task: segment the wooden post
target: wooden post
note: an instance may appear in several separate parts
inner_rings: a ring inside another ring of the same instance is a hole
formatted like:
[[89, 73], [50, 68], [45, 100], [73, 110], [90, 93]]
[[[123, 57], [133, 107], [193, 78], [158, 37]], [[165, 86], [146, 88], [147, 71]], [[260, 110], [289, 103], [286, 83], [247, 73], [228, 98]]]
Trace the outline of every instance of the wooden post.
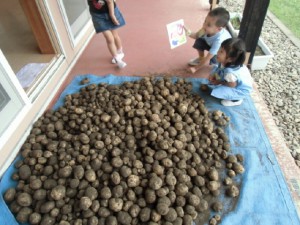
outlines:
[[270, 0], [246, 0], [246, 3], [244, 9], [238, 37], [244, 40], [246, 45], [246, 50], [249, 54], [250, 52], [249, 61], [245, 64], [251, 65], [254, 55], [256, 47], [258, 43], [259, 38], [266, 15]]
[[212, 0], [212, 9], [216, 8], [217, 4], [217, 0]]
[[214, 9], [215, 8], [216, 8], [219, 3], [219, 0], [209, 0], [210, 6], [210, 10]]
[[55, 54], [55, 52], [50, 39], [46, 28], [42, 18], [39, 11], [36, 1], [32, 0], [20, 0], [20, 3], [31, 27], [36, 40], [40, 50], [42, 54]]

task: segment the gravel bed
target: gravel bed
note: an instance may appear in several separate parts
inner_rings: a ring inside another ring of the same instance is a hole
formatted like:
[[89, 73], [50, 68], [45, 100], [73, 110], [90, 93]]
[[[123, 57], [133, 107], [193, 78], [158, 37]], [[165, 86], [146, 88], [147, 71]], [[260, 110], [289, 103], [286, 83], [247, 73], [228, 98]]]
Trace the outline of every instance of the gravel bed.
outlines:
[[[262, 31], [261, 36], [274, 55], [273, 59], [268, 64], [267, 68], [263, 70], [252, 71], [252, 75], [256, 83], [258, 89], [272, 115], [275, 122], [285, 139], [286, 144], [298, 167], [300, 167], [300, 84], [300, 49], [292, 43], [290, 39], [285, 35], [269, 17], [266, 17]], [[220, 1], [220, 6], [224, 7], [230, 12], [238, 12], [243, 13], [245, 1], [227, 0]]]

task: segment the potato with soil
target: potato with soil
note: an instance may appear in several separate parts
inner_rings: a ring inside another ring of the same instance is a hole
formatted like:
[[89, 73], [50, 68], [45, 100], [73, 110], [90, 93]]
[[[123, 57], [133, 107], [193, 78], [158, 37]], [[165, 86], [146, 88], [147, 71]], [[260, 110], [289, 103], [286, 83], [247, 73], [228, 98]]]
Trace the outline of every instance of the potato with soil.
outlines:
[[[16, 164], [17, 172], [14, 177], [18, 184], [15, 190], [8, 190], [4, 196], [12, 211], [21, 221], [28, 220], [33, 224], [140, 224], [144, 223], [155, 224], [190, 224], [198, 214], [208, 215], [210, 210], [221, 211], [220, 207], [211, 205], [217, 201], [222, 188], [226, 188], [226, 194], [231, 197], [237, 197], [238, 193], [234, 178], [244, 172], [242, 155], [231, 155], [229, 140], [222, 127], [230, 121], [222, 111], [209, 112], [200, 96], [190, 92], [193, 84], [182, 78], [174, 82], [168, 77], [158, 79], [154, 77], [146, 77], [142, 79], [117, 85], [101, 84], [92, 84], [87, 80], [82, 81], [83, 85], [79, 92], [67, 95], [63, 106], [56, 110], [49, 111], [39, 118], [21, 149], [24, 158]], [[224, 178], [222, 174], [228, 174], [228, 178]]]
[[59, 185], [55, 187], [51, 190], [50, 194], [51, 198], [53, 198], [55, 200], [60, 200], [64, 198], [66, 194], [66, 187], [62, 185]]
[[4, 199], [6, 203], [10, 203], [15, 199], [16, 193], [16, 189], [14, 188], [11, 188], [7, 189], [4, 195]]

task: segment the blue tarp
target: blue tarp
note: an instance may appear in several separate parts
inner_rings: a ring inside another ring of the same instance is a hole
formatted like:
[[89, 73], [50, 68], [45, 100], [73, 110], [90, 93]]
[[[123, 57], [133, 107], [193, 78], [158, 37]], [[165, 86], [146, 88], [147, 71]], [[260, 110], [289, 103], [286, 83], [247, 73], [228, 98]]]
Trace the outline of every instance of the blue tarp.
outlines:
[[[239, 153], [245, 157], [244, 166], [246, 170], [242, 177], [241, 189], [239, 199], [233, 211], [230, 212], [223, 216], [221, 225], [300, 225], [300, 220], [283, 175], [257, 112], [250, 96], [246, 98], [242, 105], [233, 107], [225, 107], [220, 104], [220, 101], [204, 93], [200, 93], [199, 85], [205, 81], [200, 78], [191, 78], [189, 79], [193, 84], [193, 91], [204, 97], [206, 106], [210, 111], [217, 110], [221, 110], [231, 119], [229, 124], [225, 130], [230, 140], [232, 153], [236, 154]], [[102, 77], [91, 75], [76, 76], [63, 92], [54, 107], [55, 110], [64, 103], [64, 97], [68, 94], [78, 92], [81, 87], [80, 82], [83, 78], [89, 78], [91, 83], [99, 83], [103, 82], [111, 84], [119, 84], [126, 81], [131, 81], [141, 79], [138, 77], [109, 75]], [[0, 198], [0, 225], [16, 225], [18, 224], [8, 209], [1, 195]], [[10, 178], [14, 170], [13, 164], [8, 169], [2, 178], [0, 185], [0, 191], [2, 195], [9, 187], [17, 185]]]

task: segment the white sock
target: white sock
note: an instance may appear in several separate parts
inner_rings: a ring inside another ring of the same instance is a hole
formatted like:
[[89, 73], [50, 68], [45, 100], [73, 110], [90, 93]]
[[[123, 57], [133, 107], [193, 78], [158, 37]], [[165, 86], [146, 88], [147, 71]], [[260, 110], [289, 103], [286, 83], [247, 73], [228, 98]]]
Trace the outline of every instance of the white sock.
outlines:
[[120, 69], [125, 67], [127, 64], [121, 59], [123, 58], [119, 56], [121, 55], [116, 55], [118, 56], [114, 56], [114, 59], [117, 65]]
[[123, 49], [121, 48], [117, 50], [117, 54], [122, 54], [123, 53]]

